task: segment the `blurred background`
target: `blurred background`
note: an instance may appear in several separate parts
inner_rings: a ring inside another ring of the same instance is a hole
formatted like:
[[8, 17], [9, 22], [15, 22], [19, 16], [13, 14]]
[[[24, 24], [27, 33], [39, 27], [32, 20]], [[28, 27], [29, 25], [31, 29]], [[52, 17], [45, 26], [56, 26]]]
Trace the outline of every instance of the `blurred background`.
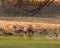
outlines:
[[[28, 14], [30, 15], [27, 15], [27, 12], [34, 9], [38, 7], [41, 3], [44, 4], [44, 1], [47, 1], [45, 0], [0, 0], [0, 16], [2, 16], [7, 17], [5, 16], [10, 17], [14, 17], [18, 16], [16, 17], [21, 16], [28, 16], [26, 17], [32, 16], [29, 14], [32, 14], [32, 12]], [[40, 17], [53, 17], [60, 18], [60, 0], [54, 0], [54, 2], [53, 2], [49, 5], [43, 7], [41, 10], [37, 11], [38, 12], [33, 15], [35, 18], [35, 16]], [[49, 0], [51, 1], [53, 0]]]

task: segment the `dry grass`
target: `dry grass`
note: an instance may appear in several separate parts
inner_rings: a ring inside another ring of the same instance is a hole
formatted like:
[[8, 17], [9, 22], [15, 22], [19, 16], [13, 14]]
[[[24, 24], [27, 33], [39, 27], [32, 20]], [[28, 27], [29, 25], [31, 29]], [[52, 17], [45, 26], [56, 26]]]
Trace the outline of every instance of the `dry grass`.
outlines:
[[18, 30], [20, 26], [24, 26], [24, 30], [25, 30], [31, 25], [33, 25], [34, 28], [39, 29], [47, 29], [52, 28], [50, 29], [56, 28], [59, 32], [60, 26], [60, 24], [55, 24], [45, 23], [33, 22], [27, 22], [15, 21], [10, 21], [4, 20], [0, 20], [0, 28], [3, 28], [5, 30], [10, 31], [14, 30], [13, 26], [15, 25], [17, 28]]

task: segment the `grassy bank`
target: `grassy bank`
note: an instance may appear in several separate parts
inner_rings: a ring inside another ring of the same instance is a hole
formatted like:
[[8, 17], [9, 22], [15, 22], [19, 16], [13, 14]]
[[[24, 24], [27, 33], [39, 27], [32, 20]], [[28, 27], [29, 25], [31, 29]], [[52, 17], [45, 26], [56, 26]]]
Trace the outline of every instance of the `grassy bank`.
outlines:
[[[50, 39], [52, 40], [46, 39], [41, 39], [37, 40], [33, 39], [22, 39], [21, 37], [17, 36], [6, 36], [8, 37], [4, 36], [0, 36], [0, 48], [60, 48], [60, 40], [58, 39]], [[60, 23], [60, 19], [46, 18], [32, 17], [33, 18], [29, 17], [0, 17], [0, 20], [4, 20], [3, 21], [5, 20], [9, 21], [7, 20], [12, 21], [19, 21], [32, 22], [38, 22], [49, 23], [54, 23], [54, 24], [58, 23], [56, 24]]]
[[0, 37], [0, 48], [60, 48], [60, 40], [55, 39], [57, 40], [52, 39], [54, 40], [51, 40], [42, 39], [40, 40], [28, 40], [30, 39], [26, 40], [21, 40], [20, 37]]

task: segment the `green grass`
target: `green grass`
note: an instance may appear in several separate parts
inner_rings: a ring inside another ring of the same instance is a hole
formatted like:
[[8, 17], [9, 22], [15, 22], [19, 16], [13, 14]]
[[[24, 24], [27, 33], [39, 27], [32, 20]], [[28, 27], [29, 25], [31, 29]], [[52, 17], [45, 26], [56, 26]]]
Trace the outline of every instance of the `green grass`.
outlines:
[[60, 40], [57, 39], [53, 40], [55, 39], [51, 40], [44, 39], [38, 40], [28, 40], [30, 39], [26, 40], [23, 40], [19, 37], [12, 37], [14, 36], [9, 37], [5, 37], [1, 36], [0, 39], [0, 48], [60, 48]]

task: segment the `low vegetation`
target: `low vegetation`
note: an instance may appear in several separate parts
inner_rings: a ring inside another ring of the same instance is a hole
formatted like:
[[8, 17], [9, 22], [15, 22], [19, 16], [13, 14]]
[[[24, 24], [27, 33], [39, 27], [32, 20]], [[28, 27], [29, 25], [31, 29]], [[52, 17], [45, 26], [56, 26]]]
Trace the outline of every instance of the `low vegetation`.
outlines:
[[3, 36], [1, 35], [6, 36], [19, 36], [23, 38], [23, 37], [27, 39], [29, 38], [33, 39], [31, 38], [38, 39], [45, 38], [49, 39], [52, 38], [53, 39], [58, 38], [59, 40], [60, 35], [59, 37], [60, 33], [60, 25], [58, 24], [51, 24], [45, 23], [47, 24], [43, 23], [33, 22], [34, 23], [30, 22], [24, 22], [14, 21], [10, 21], [4, 20], [6, 21], [1, 20], [0, 23], [1, 21], [0, 26], [0, 35]]
[[[47, 47], [52, 48], [58, 48], [56, 47], [60, 48], [60, 22], [59, 24], [55, 22], [59, 21], [59, 18], [58, 20], [54, 19], [51, 20], [51, 19], [46, 20], [48, 19], [37, 18], [37, 19], [38, 20], [39, 19], [38, 23], [35, 19], [36, 19], [36, 18], [32, 18], [33, 20], [34, 21], [30, 20], [32, 19], [30, 18], [25, 19], [25, 18], [21, 20], [17, 18], [3, 18], [3, 21], [1, 17], [0, 24], [0, 48], [49, 48]], [[29, 28], [31, 25], [33, 29], [30, 30]], [[28, 21], [26, 20], [28, 19]], [[49, 22], [47, 21], [49, 20]], [[42, 21], [44, 22], [41, 22]]]
[[21, 37], [10, 37], [12, 36], [8, 37], [3, 36], [1, 37], [0, 35], [0, 48], [60, 48], [60, 40], [55, 39], [53, 40], [48, 40], [44, 39], [38, 40], [29, 40], [31, 39], [27, 40], [23, 40], [19, 38]]

